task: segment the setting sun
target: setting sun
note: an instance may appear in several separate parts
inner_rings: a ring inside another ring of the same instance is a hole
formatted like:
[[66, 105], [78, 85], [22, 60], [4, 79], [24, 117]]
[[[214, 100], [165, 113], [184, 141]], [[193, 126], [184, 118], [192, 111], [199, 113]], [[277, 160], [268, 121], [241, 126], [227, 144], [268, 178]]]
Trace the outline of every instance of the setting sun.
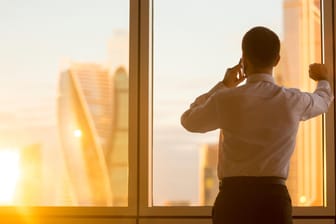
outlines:
[[18, 150], [14, 149], [0, 149], [0, 182], [1, 180], [0, 189], [0, 204], [9, 204], [13, 203], [14, 196], [16, 187], [20, 174], [20, 155]]

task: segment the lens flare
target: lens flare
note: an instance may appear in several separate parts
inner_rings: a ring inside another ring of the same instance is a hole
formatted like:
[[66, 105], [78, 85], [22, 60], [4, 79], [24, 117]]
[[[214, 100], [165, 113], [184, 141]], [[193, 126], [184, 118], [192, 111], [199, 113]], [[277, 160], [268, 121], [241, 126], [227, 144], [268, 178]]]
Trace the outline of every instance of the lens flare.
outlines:
[[80, 129], [76, 129], [76, 131], [75, 129], [73, 133], [76, 138], [81, 138], [82, 136], [82, 131]]

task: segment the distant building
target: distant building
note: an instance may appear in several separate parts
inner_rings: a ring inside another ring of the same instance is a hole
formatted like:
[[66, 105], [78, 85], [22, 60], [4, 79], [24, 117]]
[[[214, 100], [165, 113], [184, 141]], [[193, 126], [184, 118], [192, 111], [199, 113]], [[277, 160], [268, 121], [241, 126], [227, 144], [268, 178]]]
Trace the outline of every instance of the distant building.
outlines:
[[43, 189], [42, 158], [42, 154], [41, 145], [37, 144], [32, 144], [25, 147], [19, 150], [20, 154], [20, 177], [18, 182], [17, 187], [15, 198], [15, 205], [36, 206], [41, 205], [43, 197]]
[[108, 59], [107, 63], [109, 66], [110, 71], [115, 71], [122, 66], [127, 73], [128, 75], [129, 61], [129, 30], [118, 29], [113, 31], [113, 34], [108, 44]]
[[203, 205], [213, 205], [215, 199], [218, 193], [219, 186], [218, 185], [219, 183], [217, 175], [217, 166], [218, 144], [206, 144], [201, 148], [200, 155], [201, 153], [200, 160], [200, 195], [199, 193], [200, 199], [200, 204]]
[[110, 174], [110, 179], [113, 195], [113, 206], [126, 206], [128, 201], [128, 126], [129, 96], [129, 86], [128, 75], [126, 71], [123, 67], [119, 67], [114, 73], [112, 77], [112, 96], [113, 108], [112, 123], [110, 140], [110, 147], [106, 155], [107, 160]]
[[83, 64], [72, 64], [69, 69], [63, 72], [60, 77], [60, 83], [58, 107], [59, 119], [59, 128], [64, 156], [71, 187], [71, 190], [77, 204], [82, 205], [105, 206], [123, 206], [127, 205], [128, 179], [128, 108], [128, 76], [121, 67], [118, 69], [116, 74], [111, 75], [108, 70], [97, 64], [81, 63]]

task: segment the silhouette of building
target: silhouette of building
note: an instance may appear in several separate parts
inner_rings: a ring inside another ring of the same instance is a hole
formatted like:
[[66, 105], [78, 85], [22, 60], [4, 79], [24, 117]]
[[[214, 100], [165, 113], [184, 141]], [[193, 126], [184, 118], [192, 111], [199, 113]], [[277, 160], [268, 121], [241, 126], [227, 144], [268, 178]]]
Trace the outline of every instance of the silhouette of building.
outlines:
[[121, 29], [117, 29], [113, 31], [113, 34], [111, 38], [108, 43], [108, 60], [107, 64], [109, 65], [109, 69], [112, 71], [117, 71], [118, 68], [123, 67], [126, 71], [128, 75], [129, 61], [129, 31], [127, 30]]
[[110, 180], [112, 188], [113, 196], [113, 206], [126, 206], [128, 199], [128, 127], [129, 89], [128, 80], [128, 76], [126, 71], [124, 67], [119, 67], [114, 73], [112, 83], [112, 103], [113, 101], [112, 126], [110, 140], [110, 145], [111, 144], [106, 156], [107, 158], [110, 175]]
[[19, 150], [20, 156], [20, 177], [17, 185], [15, 199], [15, 205], [22, 205], [29, 206], [36, 205], [36, 206], [41, 204], [43, 199], [43, 186], [42, 163], [42, 152], [40, 144], [32, 144], [26, 146]]
[[72, 195], [77, 204], [82, 205], [107, 206], [127, 206], [128, 179], [128, 77], [124, 69], [120, 68], [112, 76], [108, 70], [97, 64], [83, 63], [81, 64], [72, 64], [69, 69], [61, 73], [60, 80], [58, 106], [59, 127], [66, 168], [69, 177]]
[[200, 155], [200, 187], [199, 185], [200, 192], [199, 197], [200, 195], [200, 204], [203, 205], [213, 205], [213, 204], [218, 193], [218, 185], [219, 183], [217, 175], [217, 166], [218, 144], [206, 144], [201, 148]]

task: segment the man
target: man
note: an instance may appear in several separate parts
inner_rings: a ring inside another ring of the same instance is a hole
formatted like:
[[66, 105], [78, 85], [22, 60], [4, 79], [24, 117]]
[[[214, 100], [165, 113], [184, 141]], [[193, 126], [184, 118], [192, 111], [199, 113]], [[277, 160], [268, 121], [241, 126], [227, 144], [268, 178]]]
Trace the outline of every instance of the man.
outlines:
[[[292, 209], [291, 200], [285, 182], [288, 176], [290, 159], [294, 149], [299, 122], [316, 116], [326, 112], [333, 99], [333, 95], [328, 80], [328, 73], [325, 65], [316, 63], [309, 66], [309, 76], [317, 82], [317, 89], [312, 93], [301, 92], [297, 89], [290, 89], [279, 86], [273, 82], [273, 69], [280, 61], [280, 42], [278, 36], [272, 31], [264, 27], [254, 27], [245, 34], [242, 41], [242, 57], [240, 62], [233, 67], [228, 69], [222, 82], [220, 82], [207, 93], [198, 97], [181, 117], [181, 124], [190, 132], [207, 132], [217, 129], [221, 130], [218, 155], [218, 177], [220, 181], [220, 190], [213, 207], [213, 224], [292, 224]], [[245, 85], [237, 85], [245, 80]]]

